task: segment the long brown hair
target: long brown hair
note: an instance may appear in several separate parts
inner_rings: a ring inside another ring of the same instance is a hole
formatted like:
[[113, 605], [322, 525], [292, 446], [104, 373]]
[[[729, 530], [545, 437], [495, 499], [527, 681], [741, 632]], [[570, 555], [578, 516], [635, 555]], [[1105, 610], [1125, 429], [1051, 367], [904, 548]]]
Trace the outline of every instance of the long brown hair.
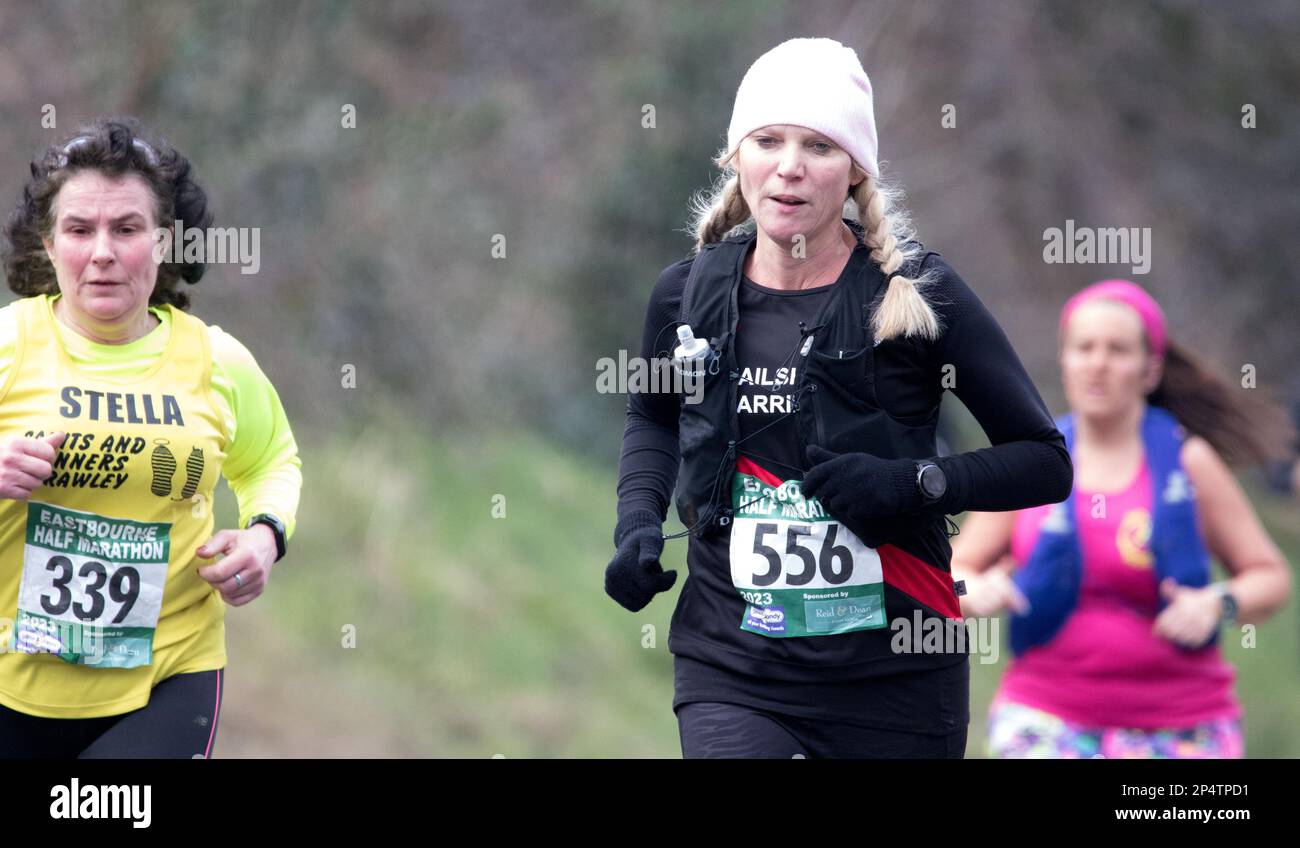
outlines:
[[1249, 466], [1292, 456], [1297, 431], [1285, 410], [1272, 399], [1265, 389], [1235, 386], [1185, 348], [1170, 340], [1167, 345], [1161, 382], [1147, 398], [1149, 403], [1160, 406], [1171, 412], [1187, 431], [1203, 438], [1232, 466]]

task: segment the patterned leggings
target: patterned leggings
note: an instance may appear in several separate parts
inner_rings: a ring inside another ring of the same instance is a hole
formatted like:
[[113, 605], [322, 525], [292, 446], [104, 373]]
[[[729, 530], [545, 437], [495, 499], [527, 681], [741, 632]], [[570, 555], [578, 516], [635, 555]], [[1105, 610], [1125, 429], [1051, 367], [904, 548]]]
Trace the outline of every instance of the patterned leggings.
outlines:
[[1069, 722], [1053, 714], [999, 697], [990, 707], [985, 754], [991, 758], [1166, 758], [1189, 759], [1213, 758], [1236, 759], [1244, 755], [1242, 720], [1229, 718], [1210, 721], [1185, 728], [1146, 730], [1115, 727], [1093, 727]]

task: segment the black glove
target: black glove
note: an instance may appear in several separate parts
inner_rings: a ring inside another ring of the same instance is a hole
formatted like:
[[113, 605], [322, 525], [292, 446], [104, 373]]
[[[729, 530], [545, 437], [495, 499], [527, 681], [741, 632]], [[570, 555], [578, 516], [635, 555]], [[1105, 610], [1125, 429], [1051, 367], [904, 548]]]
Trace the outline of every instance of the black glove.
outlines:
[[644, 608], [657, 593], [671, 589], [677, 577], [677, 571], [664, 571], [659, 561], [663, 547], [662, 524], [658, 517], [645, 513], [634, 513], [621, 520], [615, 531], [617, 553], [607, 567], [605, 574], [605, 592], [628, 611], [636, 612]]
[[812, 466], [804, 475], [800, 488], [805, 497], [816, 497], [832, 516], [854, 529], [853, 524], [865, 528], [879, 525], [880, 520], [905, 515], [915, 515], [924, 504], [916, 480], [917, 472], [916, 461], [909, 459], [884, 459], [865, 453], [858, 452], [836, 455], [814, 444], [807, 449], [807, 457]]

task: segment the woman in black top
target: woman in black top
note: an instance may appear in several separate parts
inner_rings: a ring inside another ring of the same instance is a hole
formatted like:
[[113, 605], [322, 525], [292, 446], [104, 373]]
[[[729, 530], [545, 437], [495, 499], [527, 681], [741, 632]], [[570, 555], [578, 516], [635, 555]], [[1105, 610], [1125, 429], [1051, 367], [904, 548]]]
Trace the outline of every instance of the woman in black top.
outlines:
[[[869, 82], [852, 50], [828, 39], [792, 39], [768, 52], [750, 68], [738, 92], [726, 149], [717, 157], [724, 179], [697, 208], [697, 253], [665, 269], [649, 301], [641, 354], [646, 361], [666, 358], [680, 324], [709, 345], [703, 360], [679, 367], [702, 376], [677, 393], [631, 394], [620, 462], [616, 555], [606, 570], [606, 592], [633, 612], [673, 585], [677, 574], [661, 570], [662, 523], [675, 485], [679, 515], [690, 531], [689, 572], [672, 622], [668, 648], [675, 654], [676, 709], [684, 756], [888, 756], [959, 757], [964, 754], [969, 701], [966, 635], [950, 570], [945, 516], [968, 510], [1007, 510], [1064, 500], [1073, 476], [1064, 441], [997, 322], [946, 262], [911, 239], [879, 176]], [[950, 387], [972, 412], [993, 446], [955, 456], [935, 457], [934, 435], [942, 393]], [[727, 235], [753, 218], [755, 232]]]

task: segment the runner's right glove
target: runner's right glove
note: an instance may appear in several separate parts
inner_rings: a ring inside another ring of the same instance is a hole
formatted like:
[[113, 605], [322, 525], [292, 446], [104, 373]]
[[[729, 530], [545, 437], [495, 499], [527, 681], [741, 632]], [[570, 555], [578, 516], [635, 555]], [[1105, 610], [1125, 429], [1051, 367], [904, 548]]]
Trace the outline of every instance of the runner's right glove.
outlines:
[[616, 554], [607, 567], [605, 574], [605, 592], [628, 611], [636, 612], [644, 608], [657, 593], [669, 590], [675, 583], [677, 571], [663, 571], [659, 558], [663, 548], [662, 523], [658, 517], [648, 512], [635, 512], [624, 517], [615, 529]]

